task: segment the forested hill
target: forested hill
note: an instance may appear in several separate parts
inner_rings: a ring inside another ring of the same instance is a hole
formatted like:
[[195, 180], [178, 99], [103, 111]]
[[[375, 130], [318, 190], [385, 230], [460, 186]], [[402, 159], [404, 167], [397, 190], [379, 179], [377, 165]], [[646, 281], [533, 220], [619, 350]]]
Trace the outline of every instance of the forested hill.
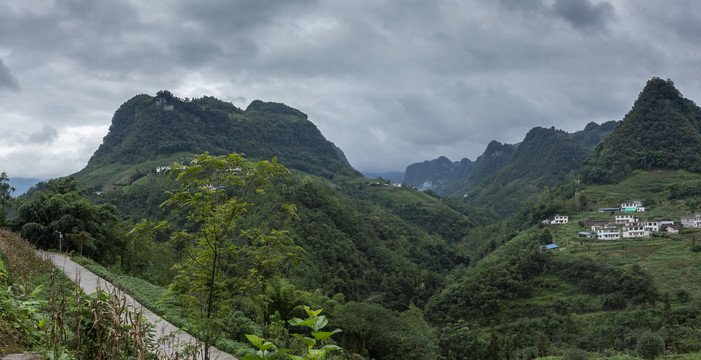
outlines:
[[190, 100], [177, 98], [167, 91], [160, 91], [156, 96], [138, 95], [121, 105], [115, 113], [108, 133], [88, 164], [87, 171], [111, 164], [134, 164], [177, 153], [202, 153], [206, 151], [216, 155], [235, 152], [244, 153], [251, 159], [269, 159], [275, 156], [289, 168], [328, 178], [339, 176], [360, 176], [342, 156], [342, 152], [326, 139], [304, 113], [283, 104], [257, 100], [252, 102], [245, 111], [229, 103], [208, 96]]
[[469, 204], [481, 206], [491, 206], [499, 215], [506, 216], [511, 215], [527, 203], [529, 196], [534, 195], [542, 191], [543, 187], [554, 185], [562, 174], [566, 174], [573, 170], [578, 170], [588, 154], [588, 149], [572, 140], [566, 132], [552, 128], [548, 129], [536, 127], [529, 132], [513, 154], [509, 163], [481, 182], [465, 199]]
[[634, 170], [639, 169], [644, 170], [660, 168], [689, 170], [696, 172], [701, 172], [701, 109], [692, 101], [684, 98], [675, 87], [673, 81], [654, 78], [649, 80], [630, 111], [607, 139], [596, 147], [582, 169], [582, 176], [585, 181], [596, 183], [615, 183], [623, 179]]
[[452, 162], [444, 156], [439, 157], [439, 158], [409, 165], [406, 169], [403, 182], [423, 190], [432, 190], [438, 193], [442, 193], [442, 188], [457, 178], [461, 178], [472, 172], [472, 169], [475, 163], [465, 158], [460, 161]]
[[[405, 173], [404, 182], [420, 189], [430, 189], [443, 196], [449, 196], [459, 198], [475, 189], [480, 183], [514, 160], [513, 156], [520, 144], [503, 144], [497, 141], [491, 141], [488, 145], [483, 154], [474, 161], [465, 158], [458, 162], [452, 162], [443, 156], [433, 160], [412, 164], [408, 166]], [[542, 153], [535, 149], [528, 153], [535, 157], [533, 161], [551, 156], [543, 151], [553, 151], [557, 153], [568, 152], [567, 148], [580, 147], [589, 151], [611, 134], [618, 123], [617, 121], [609, 121], [602, 124], [591, 122], [582, 130], [567, 134], [571, 141], [567, 141], [563, 136], [556, 144], [567, 144], [565, 149], [560, 150], [554, 149], [550, 146], [542, 148]], [[574, 168], [580, 168], [580, 164], [575, 164]], [[523, 154], [519, 161], [524, 161]], [[531, 132], [540, 128], [536, 127]], [[566, 169], [566, 173], [572, 169]]]
[[497, 141], [491, 141], [488, 145], [483, 154], [477, 158], [471, 172], [465, 176], [456, 179], [446, 185], [444, 193], [447, 195], [452, 195], [456, 197], [460, 197], [476, 187], [482, 181], [495, 173], [500, 169], [509, 163], [518, 146], [519, 145], [503, 144]]

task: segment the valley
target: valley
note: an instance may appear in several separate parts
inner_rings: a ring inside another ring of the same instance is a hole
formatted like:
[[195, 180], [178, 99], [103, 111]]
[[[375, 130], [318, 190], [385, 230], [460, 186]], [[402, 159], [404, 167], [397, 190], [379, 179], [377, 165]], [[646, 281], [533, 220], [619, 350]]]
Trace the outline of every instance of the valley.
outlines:
[[[675, 90], [672, 82], [654, 78], [649, 81], [630, 112], [620, 121], [587, 125], [583, 131], [569, 133], [553, 128], [533, 127], [517, 145], [492, 141], [479, 159], [452, 162], [444, 157], [408, 166], [403, 185], [383, 178], [369, 179], [360, 174], [302, 112], [283, 104], [255, 100], [245, 110], [211, 97], [182, 100], [163, 90], [154, 96], [139, 95], [125, 102], [115, 113], [108, 135], [83, 171], [39, 184], [12, 204], [16, 215], [1, 224], [39, 249], [60, 249], [88, 268], [121, 286], [147, 307], [210, 344], [241, 358], [257, 351], [247, 335], [254, 335], [297, 354], [320, 344], [295, 335], [305, 329], [289, 319], [311, 316], [309, 311], [323, 309], [328, 329], [328, 359], [637, 359], [646, 341], [663, 342], [658, 359], [697, 359], [701, 350], [701, 229], [682, 226], [682, 217], [701, 212], [701, 176], [696, 155], [701, 142], [701, 110]], [[646, 222], [674, 221], [672, 228], [636, 238], [604, 239], [579, 236], [594, 231], [592, 221], [614, 221], [623, 203], [639, 200], [646, 210], [633, 215]], [[11, 347], [46, 351], [34, 323], [5, 316], [0, 329], [17, 325], [17, 339]], [[1, 306], [27, 300], [22, 291], [8, 289]], [[13, 289], [20, 280], [11, 270], [1, 280]], [[65, 356], [96, 354], [64, 345]], [[37, 276], [31, 286], [47, 286], [45, 277]], [[567, 223], [543, 221], [567, 215]], [[414, 188], [430, 183], [424, 192]]]

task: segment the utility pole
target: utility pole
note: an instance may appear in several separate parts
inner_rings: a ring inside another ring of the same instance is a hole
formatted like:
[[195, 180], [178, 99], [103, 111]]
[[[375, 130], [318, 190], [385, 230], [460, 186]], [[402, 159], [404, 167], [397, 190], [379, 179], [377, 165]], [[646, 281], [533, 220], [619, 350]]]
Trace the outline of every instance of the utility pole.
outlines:
[[55, 232], [59, 233], [59, 252], [63, 251], [62, 250], [62, 243], [63, 235], [61, 231], [56, 230]]

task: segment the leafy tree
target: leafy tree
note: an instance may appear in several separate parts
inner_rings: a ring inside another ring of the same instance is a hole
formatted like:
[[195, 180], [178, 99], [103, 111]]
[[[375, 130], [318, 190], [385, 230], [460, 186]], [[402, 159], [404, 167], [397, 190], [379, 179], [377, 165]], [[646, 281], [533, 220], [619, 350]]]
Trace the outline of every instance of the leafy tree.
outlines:
[[563, 360], [587, 360], [590, 358], [589, 354], [585, 351], [580, 349], [574, 348], [572, 348], [568, 350], [563, 354]]
[[664, 341], [659, 334], [647, 331], [643, 333], [638, 340], [636, 350], [641, 357], [648, 360], [653, 360], [659, 355], [663, 354], [665, 349]]
[[5, 225], [6, 221], [6, 211], [12, 204], [12, 194], [16, 189], [9, 184], [9, 178], [4, 170], [0, 175], [0, 227]]
[[46, 187], [49, 192], [53, 194], [65, 194], [78, 191], [78, 183], [72, 175], [64, 178], [51, 179], [46, 183]]
[[[65, 250], [72, 249], [78, 251], [90, 257], [100, 257], [104, 260], [106, 256], [116, 256], [120, 250], [118, 234], [120, 230], [120, 219], [114, 206], [107, 204], [97, 205], [85, 197], [77, 189], [77, 184], [71, 176], [60, 180], [52, 179], [47, 184], [47, 191], [35, 193], [32, 200], [24, 198], [18, 200], [17, 207], [18, 216], [12, 220], [11, 225], [14, 231], [20, 232], [22, 236], [40, 248], [46, 249], [53, 248]], [[65, 242], [59, 235], [65, 235]]]
[[[240, 228], [240, 221], [245, 216], [254, 196], [263, 191], [262, 187], [273, 179], [287, 176], [288, 170], [276, 161], [249, 162], [239, 154], [215, 156], [204, 153], [187, 165], [174, 164], [168, 176], [180, 184], [180, 190], [170, 194], [167, 205], [181, 210], [189, 224], [188, 228], [173, 235], [172, 240], [183, 245], [186, 256], [184, 261], [176, 266], [178, 273], [169, 288], [170, 293], [178, 295], [187, 307], [188, 315], [193, 325], [192, 329], [205, 346], [205, 359], [209, 359], [209, 347], [214, 344], [223, 332], [222, 326], [235, 306], [235, 297], [259, 286], [267, 273], [285, 260], [298, 255], [302, 249], [294, 245], [285, 231], [273, 230], [267, 234], [257, 228]], [[295, 206], [282, 206], [292, 213]]]

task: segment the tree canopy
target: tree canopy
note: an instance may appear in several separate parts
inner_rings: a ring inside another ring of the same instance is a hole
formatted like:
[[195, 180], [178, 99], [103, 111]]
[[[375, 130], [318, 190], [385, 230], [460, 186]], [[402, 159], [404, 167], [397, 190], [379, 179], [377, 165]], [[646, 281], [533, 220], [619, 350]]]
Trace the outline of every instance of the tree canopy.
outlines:
[[37, 247], [44, 249], [74, 250], [91, 257], [100, 258], [116, 256], [119, 252], [119, 231], [120, 219], [114, 206], [109, 204], [97, 205], [85, 197], [77, 188], [77, 184], [73, 176], [61, 179], [53, 179], [47, 183], [48, 190], [43, 192], [36, 192], [32, 200], [24, 198], [18, 200], [17, 208], [18, 216], [11, 221], [12, 228]]

